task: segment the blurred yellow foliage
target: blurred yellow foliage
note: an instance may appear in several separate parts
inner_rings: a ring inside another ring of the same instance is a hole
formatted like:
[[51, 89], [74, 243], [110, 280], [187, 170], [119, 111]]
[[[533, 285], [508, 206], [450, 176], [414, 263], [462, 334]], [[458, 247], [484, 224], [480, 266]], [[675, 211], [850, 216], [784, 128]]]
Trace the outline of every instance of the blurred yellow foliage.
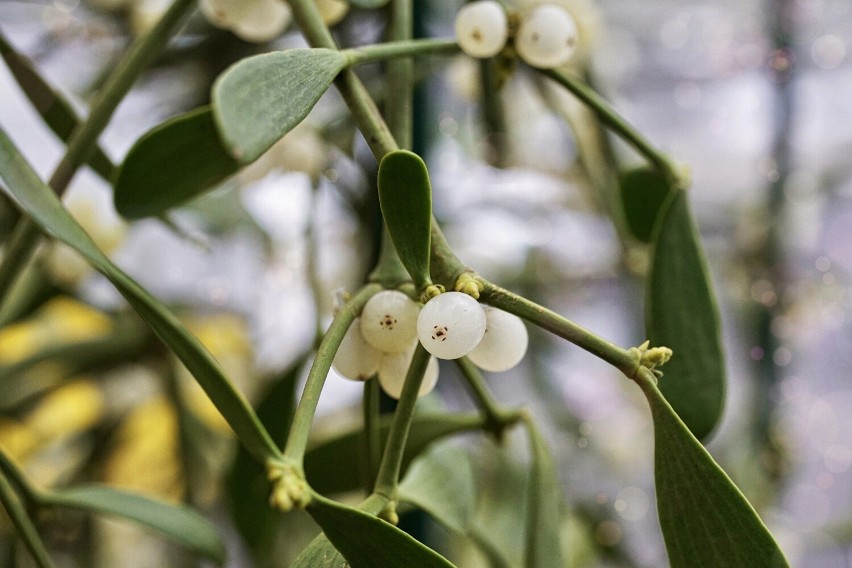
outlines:
[[104, 481], [108, 484], [155, 495], [161, 498], [176, 502], [180, 501], [183, 492], [182, 479], [178, 456], [177, 418], [174, 408], [163, 396], [157, 396], [135, 408], [127, 417], [117, 430], [114, 449], [106, 464], [104, 471]]
[[92, 339], [106, 335], [113, 329], [109, 317], [85, 304], [68, 297], [61, 296], [50, 300], [35, 313], [30, 319], [10, 325], [0, 330], [0, 365], [9, 365], [28, 357], [46, 347], [58, 344], [77, 342]]

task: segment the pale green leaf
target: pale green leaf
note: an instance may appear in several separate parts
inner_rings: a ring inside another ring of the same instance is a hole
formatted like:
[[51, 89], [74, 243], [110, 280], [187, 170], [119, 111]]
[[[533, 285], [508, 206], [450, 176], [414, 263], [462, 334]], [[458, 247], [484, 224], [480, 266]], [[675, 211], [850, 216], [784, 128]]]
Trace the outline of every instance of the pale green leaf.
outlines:
[[229, 154], [221, 143], [210, 107], [202, 107], [173, 118], [155, 127], [140, 138], [129, 151], [117, 175], [114, 190], [114, 199], [116, 210], [125, 217], [131, 219], [159, 215], [215, 186], [238, 170], [239, 165]]
[[702, 439], [709, 435], [720, 419], [723, 409], [725, 393], [724, 357], [721, 342], [719, 317], [701, 244], [690, 213], [686, 194], [683, 190], [672, 193], [663, 208], [663, 212], [654, 231], [652, 264], [647, 283], [646, 298], [646, 331], [652, 346], [666, 346], [673, 350], [674, 355], [663, 369], [665, 376], [661, 379], [660, 388], [672, 406], [696, 437]]
[[82, 486], [45, 494], [38, 500], [42, 505], [75, 509], [106, 515], [120, 517], [150, 527], [195, 553], [221, 565], [225, 558], [225, 549], [214, 526], [205, 518], [188, 507], [166, 503], [144, 496], [114, 489], [104, 486]]
[[654, 423], [655, 439], [655, 479], [658, 515], [672, 568], [729, 568], [733, 567], [766, 568], [780, 568], [788, 566], [787, 561], [760, 518], [743, 495], [684, 424], [647, 374], [643, 374], [637, 380], [650, 404]]
[[336, 50], [318, 48], [314, 49], [297, 49], [260, 55], [244, 59], [228, 69], [215, 83], [212, 96], [214, 114], [223, 140], [232, 157], [243, 164], [252, 162], [304, 119], [347, 63], [346, 57]]
[[398, 150], [385, 155], [380, 163], [378, 177], [379, 198], [382, 212], [388, 231], [402, 263], [413, 279], [416, 287], [420, 289], [431, 282], [430, 269], [431, 227], [432, 204], [431, 185], [426, 165], [418, 155], [405, 150]]
[[98, 248], [94, 242], [62, 205], [58, 198], [39, 178], [15, 147], [4, 131], [0, 128], [0, 176], [6, 183], [0, 186], [43, 231], [68, 245], [79, 253], [96, 269], [108, 278], [149, 326], [173, 351], [199, 383], [242, 442], [255, 458], [263, 462], [269, 457], [278, 455], [278, 450], [246, 400], [235, 388], [206, 349], [195, 336], [188, 332], [170, 311], [109, 260]]
[[452, 568], [452, 564], [440, 555], [395, 526], [365, 512], [332, 501], [318, 495], [314, 495], [307, 511], [321, 527], [329, 540], [353, 568]]
[[401, 501], [413, 504], [428, 513], [446, 527], [459, 533], [466, 533], [475, 509], [476, 481], [469, 453], [454, 445], [442, 444], [424, 453], [413, 462], [399, 487], [399, 497]]

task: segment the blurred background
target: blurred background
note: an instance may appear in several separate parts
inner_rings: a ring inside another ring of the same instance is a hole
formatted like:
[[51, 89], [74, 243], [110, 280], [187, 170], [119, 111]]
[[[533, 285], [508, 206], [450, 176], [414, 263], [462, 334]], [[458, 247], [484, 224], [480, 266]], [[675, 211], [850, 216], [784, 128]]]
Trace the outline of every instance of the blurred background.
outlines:
[[[692, 170], [691, 204], [701, 230], [722, 314], [729, 382], [725, 416], [708, 448], [759, 511], [795, 567], [852, 567], [852, 298], [849, 293], [852, 247], [852, 6], [847, 0], [695, 1], [561, 0], [580, 23], [580, 47], [572, 70], [586, 78], [643, 134]], [[180, 315], [256, 405], [270, 399], [273, 386], [298, 383], [317, 333], [329, 322], [336, 290], [355, 290], [373, 264], [378, 233], [374, 161], [350, 123], [336, 92], [323, 98], [306, 122], [256, 163], [207, 195], [160, 218], [127, 223], [114, 212], [109, 185], [87, 168], [79, 172], [64, 202], [115, 261]], [[0, 321], [0, 443], [39, 485], [63, 485], [96, 480], [192, 503], [215, 519], [227, 541], [231, 566], [284, 566], [317, 531], [302, 514], [268, 520], [267, 562], [251, 556], [259, 547], [230, 503], [240, 494], [237, 452], [227, 427], [186, 373], [131, 314], [115, 291], [67, 248], [45, 243]], [[643, 280], [648, 252], [611, 222], [618, 174], [642, 159], [612, 137], [572, 98], [521, 66], [502, 70], [500, 95], [483, 94], [480, 63], [461, 55], [424, 61], [416, 102], [416, 148], [428, 161], [435, 191], [435, 211], [457, 256], [491, 280], [528, 296], [624, 347], [643, 342]], [[565, 541], [574, 566], [655, 567], [667, 563], [654, 511], [651, 419], [639, 391], [609, 366], [571, 345], [532, 329], [530, 352], [520, 367], [488, 378], [500, 401], [533, 408], [557, 458], [566, 499]], [[168, 3], [163, 0], [0, 0], [0, 30], [82, 113], [132, 38], [146, 30]], [[270, 42], [256, 42], [256, 34], [217, 29], [198, 12], [128, 96], [100, 140], [116, 164], [144, 132], [171, 116], [208, 102], [210, 84], [225, 67], [249, 54], [304, 45], [292, 25]], [[191, 562], [156, 536], [115, 521], [60, 514], [43, 521], [61, 566], [172, 566]], [[0, 124], [45, 179], [62, 156], [63, 146], [41, 121], [4, 65], [0, 65]], [[502, 452], [480, 437], [469, 440], [485, 495], [495, 497], [524, 481], [524, 439], [512, 436]], [[332, 375], [322, 396], [317, 437], [358, 424], [362, 386]], [[383, 13], [323, 4], [343, 46], [381, 41]], [[421, 36], [450, 37], [458, 2], [417, 0], [417, 30]], [[455, 409], [473, 408], [451, 365], [443, 365], [437, 392], [423, 403]], [[429, 524], [420, 528], [461, 566], [486, 566], [473, 548]], [[495, 508], [488, 497], [481, 506], [484, 527], [503, 532], [509, 554], [516, 540], [511, 507]], [[29, 565], [1, 517], [0, 564]], [[359, 72], [381, 101], [381, 68], [367, 66]], [[0, 200], [0, 239], [11, 229], [10, 205]], [[510, 463], [510, 474], [497, 474], [500, 463]]]

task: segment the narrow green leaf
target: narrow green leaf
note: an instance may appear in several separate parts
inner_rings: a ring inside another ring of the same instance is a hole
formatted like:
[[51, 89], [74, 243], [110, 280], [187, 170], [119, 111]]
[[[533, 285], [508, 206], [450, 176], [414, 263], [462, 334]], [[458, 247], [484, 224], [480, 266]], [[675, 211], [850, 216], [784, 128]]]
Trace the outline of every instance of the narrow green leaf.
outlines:
[[380, 162], [378, 177], [378, 187], [381, 210], [390, 236], [404, 266], [411, 276], [418, 290], [431, 283], [430, 268], [431, 226], [432, 203], [431, 186], [426, 165], [418, 155], [406, 150], [399, 150], [386, 154]]
[[[38, 72], [28, 58], [17, 52], [0, 32], [0, 52], [10, 71], [25, 94], [47, 125], [63, 142], [67, 142], [73, 132], [81, 122], [70, 103], [65, 100], [62, 95], [47, 83]], [[88, 162], [92, 169], [108, 182], [113, 180], [116, 168], [99, 146]]]
[[82, 486], [44, 494], [39, 500], [41, 505], [75, 509], [124, 518], [149, 527], [180, 544], [189, 550], [220, 565], [224, 563], [225, 549], [214, 526], [207, 519], [188, 507], [163, 502], [141, 495], [118, 490], [103, 486]]
[[260, 55], [244, 59], [231, 67], [216, 81], [212, 92], [213, 110], [222, 138], [234, 159], [243, 164], [252, 162], [305, 118], [347, 63], [346, 57], [336, 50], [318, 48], [314, 49], [297, 49]]
[[475, 507], [476, 483], [469, 453], [454, 445], [442, 444], [419, 456], [411, 465], [399, 487], [400, 500], [415, 505], [429, 514], [449, 529], [463, 534], [467, 532]]
[[526, 557], [525, 566], [529, 568], [565, 568], [560, 542], [560, 528], [561, 522], [560, 507], [562, 495], [555, 464], [544, 439], [532, 421], [526, 421], [531, 452], [531, 467], [528, 494]]
[[210, 107], [201, 107], [175, 117], [155, 127], [140, 138], [129, 151], [117, 175], [114, 193], [115, 207], [120, 214], [129, 219], [158, 215], [200, 194], [205, 190], [213, 187], [237, 171], [240, 166], [229, 154], [220, 140]]
[[314, 495], [307, 511], [321, 527], [329, 540], [344, 557], [352, 568], [409, 568], [413, 566], [420, 568], [452, 568], [452, 564], [436, 552], [427, 547], [393, 525], [362, 511], [335, 502], [318, 495]]
[[647, 243], [651, 242], [652, 232], [666, 199], [671, 191], [671, 187], [664, 177], [658, 170], [645, 167], [640, 167], [630, 170], [621, 175], [619, 182], [621, 199], [627, 225], [634, 237], [643, 242]]
[[[338, 493], [360, 489], [360, 481], [357, 475], [340, 475], [341, 471], [354, 471], [359, 459], [361, 429], [349, 432], [310, 449], [305, 456], [304, 465], [307, 480], [315, 491], [325, 494]], [[406, 471], [408, 464], [430, 444], [443, 437], [457, 433], [479, 429], [482, 425], [482, 419], [477, 415], [463, 415], [429, 414], [424, 413], [414, 417], [403, 457], [402, 472]], [[380, 438], [383, 445], [388, 434], [392, 416], [383, 416], [379, 425]]]
[[39, 178], [15, 147], [4, 131], [0, 128], [0, 176], [7, 184], [1, 187], [42, 230], [73, 248], [112, 283], [164, 343], [168, 345], [196, 379], [241, 441], [257, 460], [265, 462], [267, 458], [279, 455], [277, 448], [244, 397], [232, 384], [206, 349], [195, 336], [188, 332], [171, 312], [108, 259], [62, 205], [58, 198]]
[[323, 532], [308, 545], [290, 565], [290, 568], [345, 568], [347, 564], [343, 557], [331, 543]]
[[651, 407], [655, 432], [655, 478], [658, 514], [672, 568], [727, 568], [746, 565], [750, 568], [779, 568], [788, 566], [787, 561], [758, 515], [743, 495], [684, 424], [647, 374], [636, 379]]
[[724, 357], [721, 343], [719, 317], [700, 241], [691, 216], [685, 191], [676, 191], [669, 198], [654, 233], [654, 248], [651, 268], [647, 283], [646, 300], [646, 331], [652, 346], [666, 346], [673, 350], [674, 355], [664, 368], [665, 376], [660, 383], [661, 390], [680, 417], [698, 439], [706, 438], [718, 423], [723, 410], [725, 391]]

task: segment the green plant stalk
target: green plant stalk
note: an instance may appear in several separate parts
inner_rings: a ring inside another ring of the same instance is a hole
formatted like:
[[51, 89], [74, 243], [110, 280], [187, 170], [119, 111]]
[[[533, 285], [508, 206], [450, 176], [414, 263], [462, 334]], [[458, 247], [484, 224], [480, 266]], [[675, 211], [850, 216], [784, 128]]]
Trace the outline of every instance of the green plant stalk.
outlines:
[[513, 314], [538, 326], [580, 347], [616, 367], [632, 380], [640, 365], [636, 357], [627, 350], [621, 348], [562, 316], [521, 296], [499, 287], [484, 280], [484, 288], [480, 297], [481, 301]]
[[[95, 98], [88, 118], [74, 131], [69, 139], [66, 152], [50, 179], [49, 186], [59, 197], [63, 194], [76, 172], [97, 150], [97, 140], [119, 105], [143, 70], [165, 46], [176, 28], [190, 8], [194, 6], [194, 0], [175, 0], [150, 32], [136, 40], [131, 46], [123, 61]], [[0, 307], [4, 301], [17, 276], [30, 259], [41, 234], [32, 221], [24, 218], [19, 221], [7, 246], [0, 268]]]
[[39, 501], [41, 494], [29, 481], [20, 469], [4, 451], [0, 447], [0, 473], [7, 478], [8, 482], [12, 484], [13, 488], [23, 500], [26, 506], [35, 506]]
[[499, 441], [506, 427], [522, 419], [523, 415], [521, 411], [505, 408], [496, 400], [486, 384], [484, 379], [478, 367], [473, 364], [468, 357], [463, 357], [455, 361], [465, 379], [464, 383], [481, 412], [484, 419], [484, 429], [489, 430]]
[[385, 496], [392, 502], [396, 500], [397, 489], [404, 451], [414, 414], [415, 408], [423, 378], [430, 356], [423, 346], [418, 342], [409, 367], [397, 407], [392, 421], [378, 473], [373, 493]]
[[10, 483], [4, 475], [0, 474], [0, 500], [17, 531], [39, 568], [53, 568], [55, 565], [47, 552], [46, 548], [33, 523], [21, 501], [15, 494]]
[[[412, 129], [413, 109], [413, 89], [414, 83], [413, 60], [409, 57], [389, 61], [387, 65], [386, 82], [387, 92], [393, 95], [386, 99], [385, 108], [386, 120], [390, 130], [400, 148], [411, 149], [413, 141]], [[411, 41], [413, 24], [411, 0], [392, 0], [391, 5], [389, 28], [389, 39], [393, 42], [418, 43]], [[387, 43], [383, 46], [392, 46], [394, 43]], [[456, 45], [455, 51], [459, 50]]]
[[[410, 62], [410, 57], [415, 56], [444, 55], [452, 55], [459, 52], [459, 47], [455, 40], [447, 39], [415, 39], [395, 37], [388, 42], [341, 50], [341, 54], [346, 56], [349, 67], [370, 63], [389, 60], [397, 61], [403, 58]], [[394, 101], [398, 98], [406, 99], [396, 91], [392, 91], [394, 95]], [[389, 115], [387, 119], [389, 124], [393, 125], [393, 120]], [[406, 146], [400, 139], [400, 146]], [[405, 77], [396, 77], [401, 81]], [[393, 77], [394, 73], [388, 74]]]
[[[336, 81], [336, 85], [358, 127], [363, 134], [377, 161], [381, 160], [384, 155], [400, 148], [366, 88], [354, 72], [347, 69], [341, 73]], [[337, 49], [337, 45], [316, 6], [311, 0], [290, 0], [290, 4], [296, 22], [310, 44], [314, 47]], [[433, 218], [432, 229], [432, 258], [440, 263], [436, 267], [433, 262], [433, 272], [440, 274], [449, 274], [452, 278], [467, 268], [457, 259], [447, 243], [445, 238]]]
[[325, 381], [339, 347], [345, 334], [368, 300], [383, 288], [377, 284], [367, 284], [360, 289], [338, 312], [324, 336], [321, 342], [308, 375], [307, 381], [296, 409], [283, 455], [298, 464], [302, 464], [313, 419]]
[[479, 71], [480, 87], [482, 95], [481, 113], [485, 124], [487, 140], [493, 152], [489, 159], [496, 167], [504, 167], [507, 162], [507, 151], [506, 136], [508, 131], [503, 101], [500, 92], [500, 81], [497, 58], [479, 60]]
[[596, 113], [602, 122], [649, 160], [656, 167], [663, 173], [674, 187], [685, 189], [686, 182], [668, 156], [655, 147], [596, 92], [586, 84], [565, 72], [556, 70], [536, 69], [566, 88]]
[[379, 428], [380, 412], [380, 396], [378, 379], [374, 377], [365, 381], [362, 402], [362, 409], [363, 425], [361, 444], [361, 472], [364, 489], [369, 492], [373, 488], [381, 449], [381, 433]]

